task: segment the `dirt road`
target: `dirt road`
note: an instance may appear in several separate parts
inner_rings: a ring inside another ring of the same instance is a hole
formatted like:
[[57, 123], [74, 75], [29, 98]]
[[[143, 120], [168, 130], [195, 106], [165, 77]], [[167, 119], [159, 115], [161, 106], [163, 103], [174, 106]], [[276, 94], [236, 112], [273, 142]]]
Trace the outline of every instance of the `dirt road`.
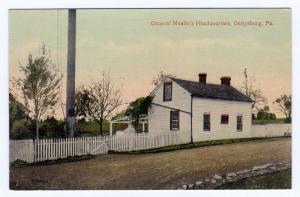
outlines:
[[93, 159], [75, 162], [57, 164], [40, 166], [32, 166], [10, 169], [10, 181], [11, 189], [173, 189], [186, 183], [192, 183], [205, 177], [213, 175], [216, 173], [221, 174], [233, 171], [250, 168], [256, 165], [261, 165], [266, 163], [291, 160], [291, 138], [279, 138], [272, 139], [232, 144], [206, 147], [151, 154], [135, 154], [137, 155], [115, 154], [101, 155]]

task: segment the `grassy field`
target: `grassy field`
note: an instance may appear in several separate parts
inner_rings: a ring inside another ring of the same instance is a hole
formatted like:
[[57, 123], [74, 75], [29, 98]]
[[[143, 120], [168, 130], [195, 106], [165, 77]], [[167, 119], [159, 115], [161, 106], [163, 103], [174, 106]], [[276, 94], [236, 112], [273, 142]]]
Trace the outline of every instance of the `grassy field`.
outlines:
[[[92, 121], [82, 121], [78, 123], [79, 136], [91, 136], [99, 134], [100, 129], [100, 125], [96, 122]], [[110, 131], [110, 125], [109, 121], [105, 120], [103, 124], [103, 133], [104, 135], [108, 135]], [[120, 130], [119, 129], [127, 126], [129, 124], [125, 123], [120, 123], [116, 124], [113, 124], [113, 134], [115, 134], [116, 130]], [[139, 126], [138, 130], [141, 131], [142, 131], [142, 124], [139, 124]], [[145, 126], [146, 130], [147, 128], [147, 123]]]
[[288, 170], [284, 170], [263, 175], [248, 178], [244, 179], [234, 182], [222, 185], [221, 187], [217, 188], [218, 189], [291, 189], [291, 169], [286, 169]]
[[192, 183], [215, 174], [221, 174], [251, 168], [256, 165], [261, 165], [272, 162], [287, 161], [291, 160], [291, 138], [276, 138], [215, 146], [209, 146], [197, 148], [151, 154], [116, 154], [100, 155], [92, 159], [66, 163], [47, 165], [29, 166], [10, 169], [10, 188], [13, 189], [175, 189], [183, 184]]

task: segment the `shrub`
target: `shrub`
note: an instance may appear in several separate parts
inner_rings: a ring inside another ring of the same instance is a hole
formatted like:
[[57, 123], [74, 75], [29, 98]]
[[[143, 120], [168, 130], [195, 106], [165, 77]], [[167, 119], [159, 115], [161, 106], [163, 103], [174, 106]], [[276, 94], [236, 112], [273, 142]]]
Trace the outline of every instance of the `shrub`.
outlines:
[[66, 134], [65, 124], [64, 121], [58, 120], [57, 120], [53, 117], [49, 117], [43, 121], [40, 127], [40, 135], [41, 137], [52, 138], [52, 137], [56, 138], [60, 137], [64, 137], [68, 136]]
[[[53, 117], [48, 117], [48, 118], [40, 123], [40, 127], [39, 131], [40, 133], [39, 137], [42, 138], [50, 138], [67, 137], [66, 132], [65, 125], [64, 121], [58, 120], [57, 120]], [[36, 138], [35, 127], [36, 129], [35, 121], [30, 119], [23, 119], [19, 120], [14, 121], [10, 130], [10, 138], [13, 139], [32, 139]]]
[[20, 120], [15, 120], [12, 125], [12, 128], [10, 130], [10, 138], [13, 139], [29, 139], [34, 138], [34, 130], [29, 129], [30, 121], [31, 120], [22, 119]]

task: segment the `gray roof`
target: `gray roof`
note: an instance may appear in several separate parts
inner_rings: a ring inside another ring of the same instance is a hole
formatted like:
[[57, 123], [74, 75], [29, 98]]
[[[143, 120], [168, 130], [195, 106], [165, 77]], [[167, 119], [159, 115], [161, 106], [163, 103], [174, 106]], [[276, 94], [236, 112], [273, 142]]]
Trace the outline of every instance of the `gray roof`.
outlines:
[[238, 101], [253, 102], [250, 98], [231, 86], [218, 84], [205, 84], [198, 82], [186, 80], [178, 79], [179, 78], [170, 77], [170, 79], [171, 79], [183, 88], [192, 94], [193, 96], [207, 98], [219, 99], [228, 100], [234, 100]]

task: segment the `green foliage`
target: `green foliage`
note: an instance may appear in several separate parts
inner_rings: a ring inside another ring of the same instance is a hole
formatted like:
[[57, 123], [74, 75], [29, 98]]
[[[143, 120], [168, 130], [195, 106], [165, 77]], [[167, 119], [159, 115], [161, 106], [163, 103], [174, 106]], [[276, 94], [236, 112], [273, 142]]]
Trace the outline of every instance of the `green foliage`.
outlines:
[[[60, 120], [57, 120], [53, 117], [47, 117], [46, 119], [40, 122], [40, 128], [39, 130], [40, 134], [40, 138], [50, 138], [67, 137], [66, 132], [65, 125], [64, 121]], [[14, 121], [10, 130], [10, 139], [32, 139], [36, 138], [36, 132], [35, 134], [36, 126], [35, 121], [30, 119], [19, 119], [21, 120], [16, 120]]]
[[37, 139], [39, 132], [39, 124], [40, 120], [44, 118], [48, 115], [54, 113], [54, 108], [58, 101], [59, 97], [59, 87], [62, 76], [60, 76], [58, 71], [55, 65], [51, 61], [47, 51], [44, 43], [40, 51], [42, 52], [41, 56], [33, 57], [30, 53], [28, 56], [27, 63], [25, 66], [21, 65], [20, 70], [23, 74], [23, 78], [19, 78], [16, 82], [17, 86], [21, 91], [24, 101], [25, 105], [36, 122], [36, 133]]
[[233, 182], [222, 185], [215, 189], [290, 189], [291, 187], [291, 169], [286, 169], [288, 170], [283, 170], [266, 174], [253, 177], [247, 178]]
[[[100, 126], [97, 122], [93, 121], [89, 121], [79, 120], [77, 124], [78, 135], [83, 136], [93, 136], [97, 134], [98, 134], [99, 130], [100, 130]], [[110, 128], [110, 126], [109, 121], [105, 120], [103, 123], [103, 135], [105, 134], [109, 134]]]
[[256, 119], [261, 120], [274, 120], [276, 119], [276, 115], [273, 113], [269, 112], [269, 108], [270, 107], [266, 106], [262, 109], [261, 109], [258, 111]]
[[57, 120], [52, 116], [53, 117], [48, 117], [44, 120], [41, 122], [40, 133], [41, 137], [44, 138], [52, 138], [67, 137], [66, 127], [65, 122], [61, 120]]
[[290, 95], [284, 95], [286, 94], [282, 95], [273, 102], [276, 105], [280, 112], [281, 112], [285, 115], [286, 119], [286, 122], [291, 122], [291, 118], [292, 102], [292, 96]]
[[83, 86], [76, 90], [75, 97], [75, 110], [76, 116], [78, 119], [82, 119], [85, 120], [88, 118], [89, 114], [89, 110], [88, 108], [91, 102], [92, 102], [92, 98], [91, 97], [88, 89], [84, 88], [84, 86]]
[[285, 120], [285, 118], [278, 118], [273, 120], [269, 119], [268, 120], [264, 119], [260, 119], [262, 120], [256, 119], [252, 120], [252, 124], [265, 124], [280, 123], [286, 123]]
[[18, 101], [12, 93], [9, 93], [9, 122], [10, 128], [11, 128], [15, 120], [27, 119], [29, 118], [27, 114], [28, 113], [28, 109], [21, 103]]
[[12, 127], [10, 129], [10, 139], [30, 139], [34, 138], [35, 134], [34, 135], [34, 130], [31, 130], [30, 128], [31, 124], [31, 120], [23, 119], [17, 119], [12, 123]]
[[129, 107], [126, 109], [125, 114], [132, 117], [139, 117], [139, 115], [146, 114], [148, 114], [148, 109], [151, 105], [152, 99], [152, 97], [148, 96], [146, 97], [142, 97], [138, 98], [134, 101], [130, 103]]
[[20, 167], [29, 166], [49, 165], [54, 164], [65, 163], [70, 162], [74, 162], [78, 161], [91, 159], [95, 158], [95, 155], [91, 155], [89, 154], [87, 155], [83, 155], [77, 156], [79, 155], [71, 156], [70, 156], [66, 158], [59, 158], [55, 160], [47, 160], [33, 163], [29, 163], [25, 161], [19, 159], [14, 161], [15, 162], [11, 163], [10, 167], [16, 168]]
[[29, 163], [20, 159], [18, 159], [16, 160], [10, 164], [10, 167], [14, 167], [15, 168], [24, 166], [29, 165]]
[[151, 108], [152, 99], [154, 99], [150, 96], [146, 96], [148, 97], [141, 97], [130, 103], [129, 107], [126, 109], [125, 114], [130, 117], [130, 118], [134, 120], [133, 125], [135, 127], [136, 131], [139, 131], [139, 119], [141, 115], [147, 115], [148, 113], [148, 109]]
[[103, 135], [103, 124], [122, 103], [122, 97], [121, 90], [114, 87], [110, 78], [111, 77], [104, 72], [102, 74], [102, 78], [98, 81], [93, 82], [92, 85], [87, 88], [82, 87], [77, 93], [76, 100], [76, 107], [77, 111], [76, 114], [80, 117], [86, 118], [90, 120], [98, 123], [100, 127], [99, 128], [100, 134]]

